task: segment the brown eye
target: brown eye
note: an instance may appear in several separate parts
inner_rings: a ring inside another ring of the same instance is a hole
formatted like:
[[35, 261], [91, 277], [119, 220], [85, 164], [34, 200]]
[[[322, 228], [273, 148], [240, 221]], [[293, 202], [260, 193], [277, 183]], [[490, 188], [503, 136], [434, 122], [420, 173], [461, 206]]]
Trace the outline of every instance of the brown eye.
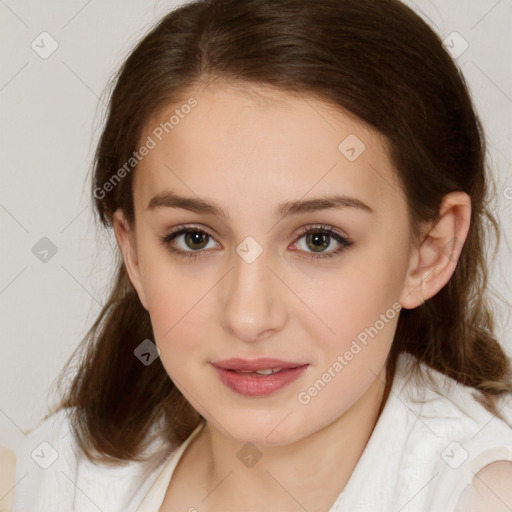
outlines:
[[163, 245], [172, 252], [187, 257], [194, 257], [202, 254], [207, 251], [202, 249], [219, 248], [219, 244], [215, 242], [214, 238], [208, 233], [202, 229], [189, 227], [178, 229], [168, 234], [162, 238]]
[[316, 233], [312, 234], [308, 234], [305, 239], [308, 247], [315, 252], [320, 252], [324, 250], [329, 246], [331, 237], [323, 233]]
[[190, 231], [185, 233], [184, 239], [185, 243], [189, 248], [194, 250], [203, 249], [207, 244], [209, 240], [209, 235], [203, 232], [199, 231]]
[[342, 236], [331, 228], [324, 226], [310, 226], [299, 235], [298, 240], [294, 245], [300, 252], [304, 253], [304, 257], [314, 259], [334, 257], [355, 243], [348, 238]]

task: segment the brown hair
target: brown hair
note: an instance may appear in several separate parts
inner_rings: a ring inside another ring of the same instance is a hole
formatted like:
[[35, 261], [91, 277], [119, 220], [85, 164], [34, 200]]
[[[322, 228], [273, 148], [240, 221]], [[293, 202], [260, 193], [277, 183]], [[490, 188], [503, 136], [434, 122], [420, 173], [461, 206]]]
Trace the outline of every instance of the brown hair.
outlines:
[[[464, 80], [436, 34], [412, 10], [395, 0], [197, 0], [171, 11], [138, 44], [118, 71], [110, 99], [108, 114], [95, 157], [93, 192], [97, 214], [105, 227], [111, 227], [113, 211], [121, 207], [133, 223], [132, 173], [127, 173], [107, 194], [105, 184], [133, 156], [146, 122], [162, 106], [177, 102], [194, 86], [220, 80], [241, 86], [264, 85], [319, 98], [352, 113], [386, 137], [399, 182], [407, 194], [412, 233], [419, 241], [421, 221], [435, 221], [443, 196], [452, 191], [464, 191], [470, 196], [472, 205], [470, 230], [455, 271], [448, 284], [424, 304], [412, 310], [402, 309], [387, 366], [386, 398], [395, 372], [397, 355], [405, 350], [432, 368], [478, 390], [481, 401], [491, 411], [498, 414], [495, 398], [511, 391], [510, 364], [493, 333], [494, 323], [487, 288], [488, 269], [484, 256], [485, 237], [493, 231], [499, 243], [499, 226], [487, 206], [489, 190], [484, 163], [485, 152], [483, 135]], [[153, 339], [151, 323], [119, 259], [116, 279], [106, 304], [77, 353], [78, 369], [69, 362], [67, 368], [75, 373], [59, 407], [71, 407], [73, 432], [87, 457], [115, 462], [139, 457], [151, 438], [160, 434], [173, 445], [183, 441], [201, 419], [170, 380], [159, 359], [147, 367], [134, 356], [134, 350], [145, 338]]]

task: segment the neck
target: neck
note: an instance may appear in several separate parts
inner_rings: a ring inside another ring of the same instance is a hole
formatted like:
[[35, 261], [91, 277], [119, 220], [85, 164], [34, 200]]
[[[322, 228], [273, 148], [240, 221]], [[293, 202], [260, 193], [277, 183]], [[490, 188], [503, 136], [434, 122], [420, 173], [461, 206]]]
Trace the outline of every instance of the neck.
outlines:
[[[247, 466], [236, 456], [246, 443], [232, 440], [208, 422], [198, 437], [197, 448], [203, 462], [205, 488], [209, 510], [222, 510], [222, 504], [230, 503], [230, 509], [247, 510], [247, 503], [255, 510], [269, 509], [278, 510], [328, 510], [347, 483], [363, 452], [378, 419], [384, 390], [385, 368], [358, 401], [335, 420], [319, 430], [291, 444], [279, 446], [249, 448], [245, 445], [245, 452], [249, 457]], [[252, 465], [251, 455], [255, 457], [261, 455], [260, 459]]]

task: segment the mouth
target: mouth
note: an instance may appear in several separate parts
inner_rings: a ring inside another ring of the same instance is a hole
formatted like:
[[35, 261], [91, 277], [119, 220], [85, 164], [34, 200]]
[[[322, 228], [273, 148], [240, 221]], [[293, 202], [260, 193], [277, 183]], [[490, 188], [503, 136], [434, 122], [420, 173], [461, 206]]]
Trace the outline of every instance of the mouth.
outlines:
[[294, 362], [290, 362], [274, 359], [265, 358], [253, 360], [247, 360], [236, 358], [212, 363], [222, 383], [236, 393], [247, 396], [265, 396], [276, 392], [299, 378], [309, 365], [308, 363]]

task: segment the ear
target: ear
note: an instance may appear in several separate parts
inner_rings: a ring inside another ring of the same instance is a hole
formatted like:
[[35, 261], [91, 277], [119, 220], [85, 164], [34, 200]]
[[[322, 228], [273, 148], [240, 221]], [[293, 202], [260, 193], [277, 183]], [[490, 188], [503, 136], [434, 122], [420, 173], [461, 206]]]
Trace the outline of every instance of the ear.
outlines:
[[144, 308], [148, 310], [146, 298], [143, 290], [137, 253], [137, 245], [134, 226], [131, 225], [124, 212], [120, 209], [114, 211], [112, 222], [114, 231], [118, 245], [122, 255], [126, 271], [131, 282], [135, 289]]
[[406, 280], [399, 301], [404, 309], [413, 309], [435, 295], [447, 283], [454, 272], [469, 231], [471, 214], [471, 200], [468, 194], [461, 191], [455, 191], [444, 196], [440, 206], [438, 218], [421, 242], [412, 252]]

